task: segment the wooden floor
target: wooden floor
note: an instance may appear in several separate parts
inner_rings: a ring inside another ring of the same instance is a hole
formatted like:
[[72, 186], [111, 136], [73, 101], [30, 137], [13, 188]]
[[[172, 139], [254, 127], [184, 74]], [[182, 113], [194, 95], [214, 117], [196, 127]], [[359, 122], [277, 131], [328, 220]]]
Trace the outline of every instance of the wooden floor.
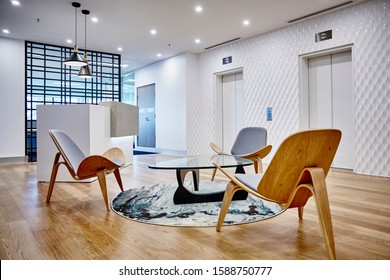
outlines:
[[[272, 219], [245, 225], [223, 227], [219, 234], [213, 227], [205, 228], [187, 228], [156, 226], [131, 221], [123, 218], [111, 211], [106, 211], [98, 183], [56, 183], [50, 205], [45, 203], [45, 198], [49, 183], [37, 183], [36, 164], [22, 164], [18, 165], [0, 165], [0, 260], [15, 259], [111, 259], [115, 260], [174, 259], [188, 260], [193, 259], [267, 259], [286, 260], [309, 259], [327, 259], [328, 255], [326, 250], [318, 221], [313, 199], [306, 205], [303, 220], [299, 221], [296, 209], [291, 209]], [[347, 171], [331, 170], [327, 178], [329, 199], [333, 221], [337, 258], [351, 260], [390, 259], [390, 178], [357, 175]], [[160, 182], [172, 182], [176, 180], [174, 171], [170, 170], [163, 171], [148, 169], [148, 163], [172, 158], [164, 155], [134, 155], [134, 164], [121, 170], [125, 189]], [[120, 192], [113, 175], [108, 175], [109, 193], [112, 199]], [[210, 179], [211, 171], [201, 170], [201, 180]], [[247, 167], [247, 172], [251, 172], [252, 168]], [[219, 179], [225, 179], [219, 174]]]

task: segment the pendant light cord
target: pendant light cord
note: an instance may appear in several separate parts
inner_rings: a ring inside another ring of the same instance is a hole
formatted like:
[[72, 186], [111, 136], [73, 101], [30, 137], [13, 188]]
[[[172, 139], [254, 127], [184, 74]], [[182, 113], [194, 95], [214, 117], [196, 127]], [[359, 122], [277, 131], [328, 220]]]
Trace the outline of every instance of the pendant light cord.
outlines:
[[85, 33], [85, 44], [84, 49], [85, 47], [84, 55], [84, 59], [86, 62], [87, 58], [87, 15], [91, 14], [89, 10], [82, 10], [83, 15], [84, 13], [85, 19], [85, 31], [84, 29]]
[[77, 7], [75, 7], [75, 45], [77, 45]]
[[87, 30], [86, 32], [87, 28], [86, 29], [87, 21], [87, 16], [85, 13], [85, 54], [87, 51], [87, 42], [86, 44], [87, 40]]

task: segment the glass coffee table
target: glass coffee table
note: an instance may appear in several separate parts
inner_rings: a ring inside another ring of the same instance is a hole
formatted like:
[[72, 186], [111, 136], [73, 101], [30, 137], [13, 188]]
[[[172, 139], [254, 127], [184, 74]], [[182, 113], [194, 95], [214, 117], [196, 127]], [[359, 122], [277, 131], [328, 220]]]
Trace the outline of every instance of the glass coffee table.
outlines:
[[[253, 161], [243, 158], [226, 155], [217, 155], [209, 156], [203, 155], [201, 156], [193, 156], [158, 162], [149, 165], [149, 168], [154, 169], [159, 169], [176, 170], [176, 174], [178, 186], [173, 198], [174, 204], [202, 203], [207, 202], [222, 201], [224, 193], [224, 191], [208, 192], [199, 192], [199, 169], [211, 169], [216, 168], [214, 162], [223, 168], [236, 167], [236, 173], [244, 173], [244, 167], [253, 164]], [[185, 176], [188, 172], [192, 172], [193, 178], [194, 191], [188, 190], [183, 184]], [[249, 194], [244, 191], [237, 191], [232, 200], [245, 200]]]

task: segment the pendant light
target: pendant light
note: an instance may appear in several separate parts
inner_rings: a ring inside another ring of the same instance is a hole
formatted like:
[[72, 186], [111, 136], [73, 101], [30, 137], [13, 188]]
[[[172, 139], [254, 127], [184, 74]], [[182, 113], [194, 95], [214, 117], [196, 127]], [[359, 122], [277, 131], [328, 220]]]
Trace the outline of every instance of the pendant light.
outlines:
[[82, 12], [85, 16], [85, 49], [83, 61], [84, 59], [85, 63], [87, 64], [81, 67], [79, 72], [78, 77], [85, 78], [93, 78], [91, 69], [90, 68], [88, 64], [87, 57], [87, 43], [86, 45], [87, 38], [86, 40], [87, 34], [86, 30], [87, 20], [87, 15], [88, 15], [91, 13], [87, 10], [82, 10]]
[[72, 2], [72, 5], [75, 9], [75, 41], [74, 50], [72, 54], [65, 62], [66, 65], [75, 66], [81, 66], [86, 65], [86, 62], [80, 57], [78, 53], [77, 38], [77, 8], [81, 7], [80, 3], [76, 2]]

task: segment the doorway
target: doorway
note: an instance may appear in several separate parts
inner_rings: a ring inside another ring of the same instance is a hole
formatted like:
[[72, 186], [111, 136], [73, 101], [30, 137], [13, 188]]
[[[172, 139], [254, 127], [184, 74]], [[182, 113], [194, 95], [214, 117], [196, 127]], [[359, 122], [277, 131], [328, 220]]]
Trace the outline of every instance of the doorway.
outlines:
[[226, 152], [230, 152], [232, 146], [238, 133], [244, 126], [245, 121], [244, 118], [244, 107], [243, 84], [243, 73], [241, 68], [239, 71], [224, 73], [216, 75], [216, 143]]
[[151, 84], [141, 87], [137, 87], [137, 102], [139, 109], [139, 133], [137, 137], [137, 146], [139, 147], [156, 148], [156, 133], [155, 118], [156, 120], [155, 111], [155, 84]]
[[352, 65], [352, 52], [350, 48], [335, 51], [305, 58], [304, 64], [303, 75], [307, 75], [305, 79], [302, 75], [302, 81], [307, 80], [307, 91], [303, 90], [303, 94], [307, 94], [302, 99], [302, 104], [306, 104], [306, 108], [301, 108], [301, 113], [307, 117], [303, 122], [308, 129], [323, 128], [336, 128], [342, 130], [342, 138], [333, 162], [332, 167], [350, 169], [354, 169], [354, 112]]

